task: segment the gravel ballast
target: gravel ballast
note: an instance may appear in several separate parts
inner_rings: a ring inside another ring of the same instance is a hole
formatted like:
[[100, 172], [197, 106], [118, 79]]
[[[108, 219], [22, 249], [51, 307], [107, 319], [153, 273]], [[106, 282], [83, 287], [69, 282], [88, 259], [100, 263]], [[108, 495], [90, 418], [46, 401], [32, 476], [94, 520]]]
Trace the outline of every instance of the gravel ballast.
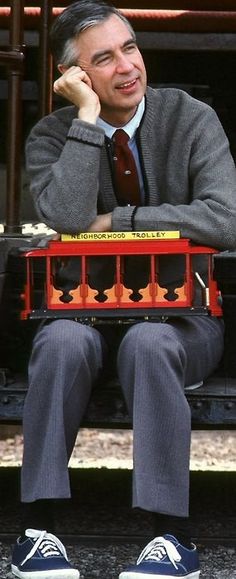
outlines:
[[[123, 545], [110, 545], [106, 547], [67, 546], [68, 555], [70, 560], [80, 572], [80, 579], [92, 579], [96, 578], [103, 579], [118, 579], [120, 572], [125, 569], [127, 562], [134, 562], [140, 552], [140, 546], [133, 544], [125, 544]], [[235, 579], [236, 575], [235, 561], [236, 555], [235, 548], [218, 547], [200, 550], [201, 579]], [[13, 576], [10, 570], [11, 559], [9, 546], [0, 543], [0, 575], [1, 579], [12, 579]]]
[[[70, 463], [70, 467], [87, 467], [128, 468], [132, 468], [132, 431], [119, 429], [104, 430], [100, 429], [88, 429], [84, 428], [79, 431]], [[191, 460], [190, 466], [192, 470], [236, 470], [236, 430], [204, 431], [192, 431]], [[0, 425], [0, 466], [20, 466], [22, 458], [23, 446], [23, 437], [21, 427], [9, 426]]]

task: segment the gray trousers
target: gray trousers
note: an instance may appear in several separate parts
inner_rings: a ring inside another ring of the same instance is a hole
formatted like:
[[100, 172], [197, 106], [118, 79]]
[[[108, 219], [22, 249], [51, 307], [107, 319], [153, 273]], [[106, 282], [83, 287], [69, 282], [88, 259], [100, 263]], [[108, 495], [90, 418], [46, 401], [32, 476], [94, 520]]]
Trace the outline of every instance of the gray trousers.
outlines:
[[[133, 505], [150, 511], [179, 516], [188, 516], [189, 491], [189, 468], [191, 429], [190, 409], [185, 397], [184, 386], [202, 380], [217, 367], [223, 351], [223, 322], [215, 318], [192, 316], [181, 318], [173, 318], [164, 323], [141, 322], [130, 327], [120, 342], [117, 354], [117, 364], [120, 380], [133, 425], [134, 440], [133, 445]], [[24, 439], [24, 452], [22, 470], [22, 502], [29, 502], [45, 498], [70, 498], [70, 487], [68, 471], [68, 463], [82, 419], [90, 397], [92, 387], [103, 365], [107, 349], [104, 338], [97, 329], [69, 320], [57, 320], [41, 328], [35, 336], [29, 368], [29, 390], [25, 401], [23, 425]]]

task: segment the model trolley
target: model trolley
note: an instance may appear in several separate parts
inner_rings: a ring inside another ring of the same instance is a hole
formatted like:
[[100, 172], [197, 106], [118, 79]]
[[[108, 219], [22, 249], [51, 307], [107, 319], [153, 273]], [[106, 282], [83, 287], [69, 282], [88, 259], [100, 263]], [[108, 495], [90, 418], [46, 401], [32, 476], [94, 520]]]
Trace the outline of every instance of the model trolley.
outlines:
[[[153, 232], [122, 232], [83, 234], [71, 236], [62, 236], [62, 240], [50, 240], [45, 247], [38, 247], [22, 252], [21, 256], [24, 261], [25, 283], [21, 298], [22, 303], [21, 318], [25, 319], [66, 317], [94, 321], [107, 319], [150, 318], [171, 315], [201, 314], [218, 316], [222, 315], [220, 294], [214, 276], [214, 264], [213, 259], [216, 252], [213, 248], [194, 245], [187, 239], [180, 239], [177, 232]], [[181, 259], [184, 265], [182, 278], [179, 287], [164, 287], [161, 283], [162, 265], [164, 256], [171, 258], [174, 265], [176, 259]], [[112, 270], [108, 282], [102, 273], [97, 281], [91, 281], [90, 271], [91, 261], [104, 259], [105, 271]], [[135, 266], [142, 280], [143, 257], [145, 257], [146, 275], [144, 288], [137, 273], [134, 286], [127, 276], [127, 264], [131, 257], [135, 258]], [[196, 256], [201, 256], [206, 261], [207, 279], [203, 280], [194, 264]], [[74, 278], [66, 282], [60, 281], [59, 272], [67, 269], [73, 262]], [[196, 293], [201, 294], [201, 300], [196, 303]]]

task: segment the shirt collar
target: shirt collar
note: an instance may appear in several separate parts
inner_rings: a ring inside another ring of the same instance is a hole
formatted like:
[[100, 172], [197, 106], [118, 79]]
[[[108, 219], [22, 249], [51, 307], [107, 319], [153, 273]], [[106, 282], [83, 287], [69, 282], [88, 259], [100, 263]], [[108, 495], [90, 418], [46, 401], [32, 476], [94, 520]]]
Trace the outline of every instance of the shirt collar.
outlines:
[[112, 139], [114, 133], [118, 128], [122, 128], [129, 135], [130, 139], [133, 137], [136, 131], [139, 126], [144, 112], [145, 106], [145, 98], [144, 96], [138, 106], [137, 110], [135, 114], [132, 118], [125, 126], [119, 127], [115, 127], [111, 125], [99, 117], [96, 124], [100, 127], [104, 129], [106, 136], [110, 139]]

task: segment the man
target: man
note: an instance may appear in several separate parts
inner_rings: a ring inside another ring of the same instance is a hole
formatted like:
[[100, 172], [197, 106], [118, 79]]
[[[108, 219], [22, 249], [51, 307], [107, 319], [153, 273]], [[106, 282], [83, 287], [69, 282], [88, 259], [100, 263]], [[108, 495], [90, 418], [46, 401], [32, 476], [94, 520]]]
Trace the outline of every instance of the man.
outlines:
[[[81, 0], [69, 6], [56, 20], [51, 33], [52, 49], [61, 75], [54, 85], [55, 92], [67, 98], [71, 105], [53, 113], [39, 122], [29, 137], [26, 150], [32, 192], [40, 220], [58, 232], [75, 233], [87, 231], [180, 230], [182, 237], [220, 249], [233, 248], [236, 243], [236, 174], [227, 139], [214, 111], [182, 91], [174, 89], [153, 89], [146, 86], [146, 71], [132, 28], [119, 11], [101, 1]], [[133, 505], [153, 513], [154, 525], [153, 541], [146, 546], [136, 563], [120, 574], [120, 579], [175, 577], [196, 579], [200, 573], [196, 547], [192, 544], [188, 523], [190, 438], [191, 434], [190, 410], [184, 392], [184, 387], [204, 380], [217, 366], [223, 351], [223, 320], [204, 316], [167, 318], [164, 323], [140, 322], [124, 330], [118, 340], [115, 327], [113, 335], [117, 342], [117, 369], [133, 424], [134, 444]], [[18, 578], [79, 577], [79, 572], [69, 564], [63, 545], [52, 533], [49, 507], [53, 499], [69, 498], [70, 492], [67, 465], [93, 385], [104, 365], [109, 346], [106, 334], [99, 329], [68, 320], [58, 320], [42, 326], [35, 337], [29, 368], [29, 388], [24, 411], [24, 455], [22, 471], [22, 500], [26, 512], [22, 535], [14, 548], [12, 570]], [[137, 168], [141, 199], [134, 205], [131, 199], [120, 201], [113, 142], [115, 131], [120, 128], [126, 131]], [[176, 280], [177, 273], [166, 259], [166, 277], [169, 282]]]

